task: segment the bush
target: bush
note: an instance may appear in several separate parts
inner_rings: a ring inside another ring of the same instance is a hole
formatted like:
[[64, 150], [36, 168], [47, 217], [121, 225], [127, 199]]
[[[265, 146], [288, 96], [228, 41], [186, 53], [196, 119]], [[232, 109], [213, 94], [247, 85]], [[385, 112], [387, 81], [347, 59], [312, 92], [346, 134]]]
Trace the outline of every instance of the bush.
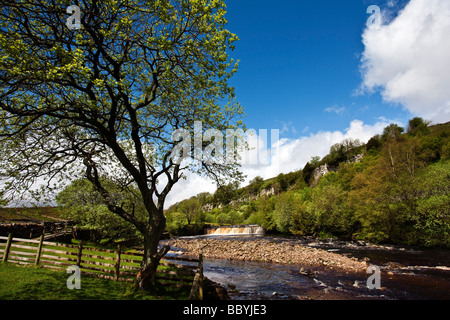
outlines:
[[430, 163], [439, 160], [441, 147], [442, 147], [442, 141], [440, 138], [427, 136], [420, 139], [420, 142], [418, 150], [418, 155], [419, 159], [425, 163]]
[[292, 218], [292, 225], [290, 229], [290, 232], [295, 235], [302, 236], [309, 236], [315, 234], [315, 227], [316, 223], [314, 214], [313, 214], [308, 210], [306, 205], [302, 202], [297, 204], [297, 210], [294, 211]]
[[445, 246], [450, 247], [450, 214], [449, 210], [450, 206], [450, 197], [447, 193], [446, 195], [439, 195], [420, 200], [418, 204], [415, 228], [417, 231], [418, 240], [419, 244], [426, 246]]
[[220, 225], [229, 225], [233, 224], [230, 215], [224, 212], [222, 212], [216, 216], [216, 223], [218, 223]]
[[267, 230], [264, 226], [267, 226], [264, 215], [262, 212], [257, 212], [252, 214], [251, 214], [246, 221], [247, 224], [253, 224], [262, 226], [264, 227], [263, 228]]
[[275, 204], [274, 218], [277, 230], [283, 233], [289, 233], [293, 225], [293, 219], [294, 215], [298, 209], [298, 201], [299, 197], [295, 194], [291, 192], [285, 192], [287, 193], [280, 194], [277, 199], [276, 206]]
[[207, 223], [215, 223], [215, 219], [216, 220], [214, 215], [213, 214], [208, 212], [209, 213], [205, 213], [204, 221]]
[[450, 159], [450, 141], [449, 141], [442, 147], [441, 152], [441, 158], [442, 160], [446, 160]]
[[188, 222], [185, 215], [182, 213], [176, 212], [174, 212], [166, 215], [166, 227], [168, 232], [172, 235], [181, 236], [179, 235], [184, 235], [187, 231]]

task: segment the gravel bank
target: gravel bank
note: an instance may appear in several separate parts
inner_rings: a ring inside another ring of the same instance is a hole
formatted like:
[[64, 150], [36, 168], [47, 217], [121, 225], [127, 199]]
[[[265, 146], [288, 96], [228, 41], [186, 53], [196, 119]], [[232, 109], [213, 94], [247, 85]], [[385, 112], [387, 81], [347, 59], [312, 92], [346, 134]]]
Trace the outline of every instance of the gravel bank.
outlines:
[[173, 239], [169, 241], [169, 245], [186, 250], [186, 255], [197, 255], [202, 253], [204, 258], [267, 262], [286, 264], [295, 264], [314, 267], [323, 267], [327, 269], [334, 270], [357, 272], [365, 272], [368, 266], [366, 262], [360, 260], [324, 250], [315, 248], [306, 247], [299, 244], [273, 242], [265, 239], [257, 239], [250, 241], [232, 240], [202, 239], [194, 238], [192, 239]]

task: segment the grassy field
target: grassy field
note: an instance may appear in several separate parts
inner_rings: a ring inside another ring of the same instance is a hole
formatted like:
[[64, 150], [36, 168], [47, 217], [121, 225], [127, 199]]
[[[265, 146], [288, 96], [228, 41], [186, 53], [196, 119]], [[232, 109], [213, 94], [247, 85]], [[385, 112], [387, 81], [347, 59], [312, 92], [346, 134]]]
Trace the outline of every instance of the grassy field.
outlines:
[[189, 294], [189, 289], [161, 285], [153, 292], [143, 292], [135, 291], [132, 283], [120, 282], [81, 275], [81, 289], [68, 289], [66, 284], [67, 279], [70, 275], [63, 271], [56, 271], [39, 267], [29, 266], [20, 266], [10, 263], [6, 263], [0, 262], [0, 300], [184, 300], [188, 298]]
[[[117, 245], [107, 247], [87, 242], [83, 244], [83, 253], [81, 269], [81, 290], [71, 290], [67, 288], [66, 281], [69, 276], [63, 266], [57, 271], [42, 267], [42, 264], [54, 265], [62, 261], [66, 264], [75, 264], [79, 241], [73, 239], [71, 245], [62, 247], [60, 245], [44, 244], [42, 250], [40, 267], [33, 266], [38, 244], [34, 242], [20, 241], [13, 242], [11, 249], [12, 254], [7, 263], [0, 262], [0, 300], [175, 300], [185, 300], [189, 297], [190, 289], [193, 279], [193, 274], [185, 275], [179, 268], [162, 261], [157, 271], [162, 273], [157, 277], [162, 277], [161, 284], [152, 292], [136, 292], [132, 283], [92, 277], [86, 273], [114, 275]], [[59, 219], [60, 211], [56, 208], [0, 208], [0, 222], [16, 222], [35, 219], [42, 221], [50, 221]], [[137, 250], [122, 248], [120, 268], [121, 278], [135, 279], [134, 270], [139, 267], [141, 258], [135, 255]], [[30, 265], [16, 265], [13, 260], [27, 261]], [[0, 242], [0, 249], [4, 250], [6, 242], [4, 238]], [[99, 267], [103, 270], [93, 270]], [[100, 253], [97, 249], [102, 249]]]

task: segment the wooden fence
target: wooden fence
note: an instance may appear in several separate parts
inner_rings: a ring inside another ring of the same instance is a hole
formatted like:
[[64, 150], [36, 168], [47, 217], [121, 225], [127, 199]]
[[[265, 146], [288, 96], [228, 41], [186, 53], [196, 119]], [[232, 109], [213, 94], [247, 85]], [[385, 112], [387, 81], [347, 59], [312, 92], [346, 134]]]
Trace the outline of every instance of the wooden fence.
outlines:
[[[13, 238], [10, 233], [8, 237], [0, 236], [0, 252], [3, 262], [9, 262], [21, 264], [32, 264], [48, 268], [65, 270], [72, 265], [78, 266], [82, 274], [119, 281], [135, 281], [143, 255], [143, 253], [136, 250], [123, 251], [119, 244], [116, 250], [101, 249], [83, 246], [83, 241], [78, 245], [72, 245], [45, 241], [42, 235], [39, 240]], [[199, 259], [184, 257], [173, 257], [167, 256], [161, 261], [157, 271], [157, 279], [160, 284], [182, 287], [191, 287], [190, 299], [195, 299], [198, 293], [199, 299], [203, 299], [203, 260], [201, 254]], [[182, 267], [175, 261], [182, 261]]]
[[199, 300], [203, 300], [203, 278], [204, 280], [203, 271], [203, 256], [201, 253], [199, 256], [199, 262], [196, 274], [195, 275], [194, 279], [189, 298], [189, 300], [194, 300], [196, 297], [198, 292], [198, 298]]

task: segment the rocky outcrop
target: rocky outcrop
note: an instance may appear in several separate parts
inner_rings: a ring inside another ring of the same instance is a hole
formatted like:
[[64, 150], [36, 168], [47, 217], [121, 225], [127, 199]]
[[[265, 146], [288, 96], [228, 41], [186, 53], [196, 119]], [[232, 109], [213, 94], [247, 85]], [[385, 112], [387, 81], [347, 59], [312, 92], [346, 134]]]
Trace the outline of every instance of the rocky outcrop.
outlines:
[[206, 212], [210, 212], [214, 209], [214, 205], [210, 203], [206, 203], [208, 204], [203, 205], [202, 210]]
[[259, 197], [265, 197], [265, 196], [267, 197], [273, 195], [275, 195], [276, 192], [274, 188], [272, 187], [269, 189], [264, 189], [260, 191], [260, 193]]
[[[277, 192], [274, 187], [271, 187], [267, 189], [263, 189], [256, 195], [251, 195], [247, 197], [240, 198], [233, 200], [230, 201], [229, 205], [232, 207], [238, 207], [248, 202], [256, 200], [262, 197], [269, 197], [277, 194]], [[214, 205], [210, 203], [206, 203], [208, 204], [203, 205], [202, 210], [206, 212], [212, 212], [215, 207], [219, 209], [223, 208], [223, 204]]]
[[361, 161], [364, 157], [364, 154], [359, 154], [355, 155], [355, 156], [351, 158], [350, 162], [352, 163], [356, 163]]
[[[312, 180], [313, 184], [314, 184], [318, 183], [319, 179], [327, 174], [331, 172], [337, 172], [338, 168], [337, 166], [332, 166], [328, 164], [325, 164], [318, 167], [313, 171], [312, 176]], [[359, 162], [363, 159], [364, 155], [365, 154], [358, 154], [354, 156], [346, 163], [355, 163]]]
[[329, 168], [330, 167], [326, 164], [320, 166], [313, 171], [313, 175], [312, 175], [314, 183], [315, 182], [319, 180], [319, 179], [330, 172]]

